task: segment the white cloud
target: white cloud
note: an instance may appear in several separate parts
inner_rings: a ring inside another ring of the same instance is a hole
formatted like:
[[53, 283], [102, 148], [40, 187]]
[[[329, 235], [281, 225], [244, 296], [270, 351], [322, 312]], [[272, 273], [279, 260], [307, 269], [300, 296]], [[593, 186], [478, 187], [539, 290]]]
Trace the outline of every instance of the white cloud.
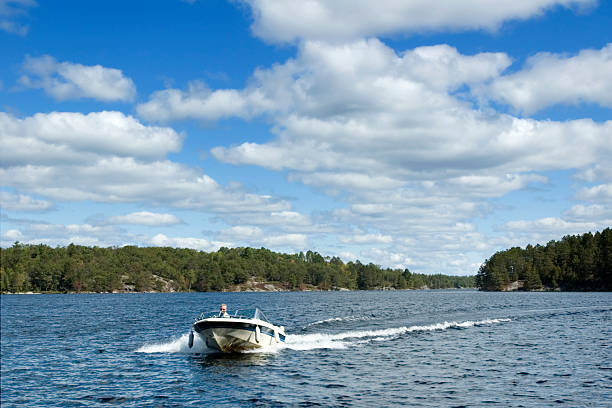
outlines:
[[343, 237], [340, 238], [340, 241], [344, 243], [365, 244], [387, 243], [391, 243], [393, 240], [392, 236], [388, 235], [384, 235], [379, 233], [380, 234], [355, 234], [351, 236]]
[[509, 192], [521, 189], [527, 187], [531, 183], [545, 183], [549, 180], [543, 176], [535, 174], [507, 174], [503, 176], [492, 176], [484, 175], [465, 175], [449, 179], [448, 182], [449, 187], [456, 187], [469, 190], [473, 195], [481, 195], [484, 197], [501, 197]]
[[383, 265], [387, 265], [390, 267], [398, 269], [404, 269], [409, 267], [407, 266], [415, 262], [410, 258], [405, 256], [405, 254], [387, 250], [379, 248], [372, 248], [361, 252], [363, 256], [364, 255], [368, 258], [373, 259], [375, 264]]
[[249, 193], [234, 187], [224, 187], [197, 168], [191, 168], [164, 158], [167, 153], [180, 151], [181, 137], [170, 128], [146, 126], [131, 117], [118, 112], [101, 112], [88, 114], [51, 112], [22, 119], [0, 112], [0, 137], [3, 147], [0, 151], [0, 178], [4, 187], [60, 201], [74, 201], [89, 200], [108, 203], [129, 202], [145, 202], [150, 204], [209, 211], [219, 216], [236, 215], [247, 217], [260, 214], [264, 217], [292, 210], [288, 202], [268, 196]]
[[288, 202], [224, 187], [208, 176], [198, 171], [167, 160], [141, 163], [131, 158], [102, 158], [90, 164], [76, 165], [59, 165], [17, 166], [6, 169], [0, 169], [0, 177], [8, 186], [58, 200], [76, 201], [87, 200], [110, 203], [127, 202], [146, 202], [153, 205], [165, 205], [181, 208], [207, 210], [219, 214], [273, 212], [287, 210], [289, 206]]
[[262, 239], [264, 236], [264, 232], [261, 228], [253, 226], [236, 225], [228, 229], [221, 231], [219, 235], [221, 239], [225, 241], [240, 242], [255, 242]]
[[107, 68], [99, 65], [89, 66], [67, 62], [59, 62], [49, 55], [38, 57], [31, 57], [27, 56], [22, 68], [25, 73], [19, 80], [22, 85], [32, 88], [41, 88], [54, 98], [61, 101], [70, 99], [91, 98], [103, 101], [132, 101], [136, 94], [136, 88], [132, 80], [124, 76], [121, 70], [113, 68]]
[[117, 232], [116, 228], [108, 226], [95, 226], [88, 224], [70, 224], [66, 225], [60, 224], [33, 223], [28, 225], [28, 230], [30, 233], [34, 233], [49, 237], [55, 237], [76, 236], [84, 235], [109, 236]]
[[23, 194], [14, 194], [0, 190], [0, 205], [4, 210], [21, 211], [45, 211], [50, 209], [54, 206], [51, 202], [44, 200], [39, 200]]
[[4, 247], [12, 245], [14, 241], [18, 240], [22, 243], [27, 244], [44, 244], [52, 246], [65, 246], [71, 243], [81, 245], [106, 247], [108, 246], [117, 245], [120, 240], [127, 237], [120, 230], [111, 226], [95, 226], [88, 224], [53, 224], [34, 221], [20, 221], [22, 225], [20, 229], [12, 229], [10, 234], [2, 234], [0, 245]]
[[[532, 220], [521, 220], [506, 222], [499, 230], [504, 233], [501, 237], [496, 239], [495, 246], [499, 249], [504, 249], [513, 246], [525, 246], [529, 244], [533, 245], [537, 244], [544, 245], [552, 240], [558, 240], [562, 237], [568, 235], [581, 235], [587, 232], [594, 233], [610, 226], [612, 221], [609, 211], [597, 214], [598, 210], [586, 207], [582, 208], [575, 207], [566, 212], [563, 217], [548, 217]], [[585, 211], [591, 214], [579, 214]]]
[[[563, 214], [566, 219], [576, 222], [597, 221], [604, 224], [612, 225], [612, 206], [608, 206], [599, 204], [585, 205], [580, 204], [574, 206]], [[601, 221], [606, 220], [608, 221]]]
[[13, 243], [16, 241], [19, 241], [23, 239], [23, 235], [19, 230], [15, 229], [10, 229], [8, 230], [2, 234], [2, 241]]
[[494, 78], [506, 69], [511, 64], [511, 60], [505, 53], [481, 53], [474, 56], [461, 55], [455, 48], [445, 44], [431, 46], [423, 46], [404, 53], [401, 64], [414, 80], [426, 84], [430, 87], [441, 91], [454, 89], [464, 84], [474, 84]]
[[2, 19], [0, 22], [0, 30], [10, 33], [19, 35], [24, 37], [28, 33], [29, 29], [29, 25], [23, 25], [14, 21]]
[[[142, 117], [150, 120], [165, 121], [192, 118], [204, 120], [214, 120], [230, 116], [245, 118], [263, 114], [298, 112], [316, 117], [393, 109], [396, 103], [407, 103], [403, 95], [416, 97], [420, 94], [436, 103], [445, 104], [445, 98], [440, 98], [438, 92], [489, 79], [497, 75], [510, 64], [510, 60], [504, 53], [482, 53], [472, 56], [460, 55], [456, 49], [447, 45], [420, 47], [404, 53], [400, 56], [375, 38], [334, 46], [320, 42], [306, 42], [301, 45], [298, 59], [274, 66], [268, 70], [259, 69], [254, 72], [251, 84], [242, 90], [226, 89], [212, 91], [199, 82], [191, 82], [187, 90], [169, 89], [153, 93], [148, 102], [138, 105], [137, 110]], [[387, 97], [382, 100], [370, 98], [368, 94], [372, 90]], [[421, 102], [415, 98], [410, 105]]]
[[554, 217], [547, 217], [535, 220], [529, 220], [511, 221], [506, 223], [505, 227], [510, 230], [519, 231], [531, 231], [535, 230], [540, 231], [555, 231], [556, 234], [559, 231], [571, 231], [574, 233], [581, 231], [585, 231], [596, 228], [596, 223], [572, 222], [566, 221], [562, 219]]
[[337, 255], [345, 262], [352, 262], [356, 261], [358, 257], [357, 256], [355, 253], [348, 251], [342, 251]]
[[575, 175], [576, 180], [585, 181], [592, 183], [599, 181], [605, 181], [612, 182], [612, 161], [605, 161], [603, 162], [597, 163], [582, 170], [578, 171]]
[[221, 246], [230, 246], [225, 243], [219, 242], [212, 242], [204, 238], [184, 237], [169, 237], [161, 233], [156, 235], [149, 240], [149, 244], [156, 246], [182, 248], [187, 248], [210, 252], [211, 251], [217, 251]]
[[[476, 217], [487, 215], [492, 209], [488, 199], [502, 197], [510, 192], [549, 182], [541, 172], [563, 169], [592, 169], [590, 177], [599, 178], [604, 170], [601, 166], [612, 153], [612, 121], [597, 123], [589, 119], [560, 122], [523, 119], [476, 108], [469, 100], [469, 90], [501, 75], [511, 59], [502, 54], [462, 55], [449, 46], [423, 47], [397, 54], [376, 39], [336, 45], [313, 42], [302, 42], [297, 58], [282, 65], [257, 71], [249, 87], [238, 92], [245, 94], [256, 91], [265, 98], [276, 137], [265, 143], [245, 143], [237, 146], [213, 148], [212, 153], [217, 159], [237, 165], [250, 164], [288, 173], [289, 180], [310, 185], [330, 194], [336, 194], [349, 206], [337, 208], [327, 218], [335, 233], [349, 236], [354, 228], [367, 231], [374, 226], [381, 235], [393, 237], [389, 252], [427, 255], [411, 256], [412, 266], [433, 272], [474, 273], [470, 268], [482, 260], [483, 254], [496, 248], [480, 233], [462, 228]], [[468, 90], [457, 96], [452, 92], [467, 84]], [[470, 69], [472, 62], [482, 67], [476, 73]], [[343, 249], [357, 244], [339, 241]], [[419, 237], [416, 242], [404, 244], [410, 237]], [[458, 256], [455, 262], [447, 262], [451, 256]]]
[[399, 240], [395, 240], [393, 245], [385, 247], [378, 245], [360, 251], [360, 257], [376, 264], [402, 269], [407, 268], [412, 272], [433, 274], [438, 273], [461, 275], [476, 274], [479, 263], [492, 253], [493, 247], [489, 244], [484, 242], [485, 238], [481, 234], [473, 232], [465, 232], [466, 225], [457, 225], [457, 226], [430, 233], [425, 231], [414, 235], [415, 239], [408, 239], [403, 245]]
[[604, 203], [612, 204], [612, 182], [607, 184], [602, 184], [598, 185], [588, 188], [583, 188], [577, 192], [577, 197], [582, 200], [599, 202]]
[[165, 246], [181, 248], [189, 248], [206, 251], [216, 251], [222, 246], [232, 246], [228, 242], [210, 241], [204, 238], [186, 237], [169, 237], [163, 234], [158, 234], [153, 237], [133, 234], [112, 225], [68, 224], [53, 224], [27, 220], [17, 220], [21, 225], [19, 229], [9, 229], [0, 236], [0, 245], [4, 247], [11, 246], [16, 240], [24, 244], [44, 244], [52, 246], [66, 246], [72, 243], [79, 245], [104, 247], [130, 245], [142, 245]]
[[489, 92], [494, 99], [510, 104], [517, 110], [529, 114], [555, 104], [566, 104], [593, 103], [612, 108], [612, 44], [608, 44], [600, 50], [583, 50], [574, 56], [570, 56], [546, 53], [540, 53], [528, 59], [524, 69], [516, 73], [498, 78], [491, 84]]
[[[407, 267], [416, 272], [475, 273], [474, 267], [496, 246], [477, 230], [472, 220], [492, 210], [487, 200], [549, 180], [539, 172], [562, 169], [576, 169], [593, 182], [601, 182], [601, 170], [596, 166], [612, 154], [612, 122], [596, 123], [589, 119], [562, 122], [521, 119], [477, 106], [483, 88], [502, 77], [512, 60], [505, 53], [462, 54], [448, 45], [421, 47], [399, 53], [375, 39], [339, 43], [325, 40], [424, 29], [493, 28], [509, 18], [526, 18], [554, 5], [586, 4], [591, 2], [542, 0], [528, 3], [521, 0], [496, 4], [475, 2], [446, 6], [474, 14], [459, 22], [462, 13], [433, 15], [417, 22], [416, 15], [401, 14], [410, 6], [429, 15], [424, 2], [397, 3], [391, 17], [403, 16], [397, 26], [377, 21], [393, 6], [387, 2], [381, 3], [381, 13], [367, 13], [364, 20], [338, 19], [339, 25], [300, 27], [301, 20], [284, 34], [271, 24], [265, 37], [277, 41], [300, 39], [297, 56], [281, 64], [256, 70], [245, 89], [210, 89], [200, 82], [191, 82], [186, 89], [167, 89], [153, 93], [147, 102], [137, 106], [138, 115], [152, 121], [195, 119], [208, 121], [231, 117], [247, 119], [262, 116], [272, 124], [272, 138], [265, 142], [213, 148], [213, 156], [226, 163], [256, 165], [286, 173], [289, 179], [337, 196], [332, 211], [308, 216], [292, 210], [288, 202], [245, 192], [233, 186], [226, 188], [201, 171], [164, 159], [172, 149], [172, 133], [163, 134], [165, 128], [146, 126], [127, 116], [147, 133], [159, 135], [161, 143], [147, 154], [131, 147], [125, 137], [105, 148], [88, 142], [81, 148], [78, 138], [67, 140], [32, 130], [28, 149], [2, 169], [0, 175], [12, 188], [60, 200], [92, 200], [106, 202], [148, 202], [152, 204], [209, 211], [230, 225], [211, 241], [205, 238], [156, 236], [142, 240], [148, 244], [214, 250], [221, 246], [246, 245], [295, 250], [332, 242], [338, 253], [365, 256], [366, 260], [388, 266]], [[574, 218], [551, 223], [550, 232], [593, 224], [602, 211], [593, 205], [588, 209], [573, 208]], [[7, 114], [3, 122], [18, 154], [18, 133], [26, 127]], [[543, 224], [515, 221], [504, 226], [508, 234], [524, 235]], [[277, 13], [282, 16], [286, 7], [318, 6], [334, 11], [337, 4], [310, 2], [278, 4]], [[581, 197], [591, 200], [606, 198], [590, 187]], [[255, 27], [271, 15], [255, 15]], [[346, 5], [358, 10], [367, 4], [360, 1]], [[62, 159], [45, 159], [44, 150]], [[252, 1], [253, 9], [271, 3]], [[138, 218], [128, 213], [122, 220]]]
[[296, 233], [292, 234], [284, 234], [267, 236], [262, 240], [263, 246], [270, 248], [286, 248], [296, 250], [305, 249], [309, 247], [309, 243], [308, 238], [305, 234], [299, 234]]
[[312, 223], [310, 217], [295, 211], [279, 211], [275, 212], [271, 212], [266, 220], [257, 220], [258, 225], [269, 224], [279, 224], [295, 226], [299, 227], [303, 227], [310, 226]]
[[341, 191], [362, 190], [378, 190], [382, 188], [394, 188], [401, 187], [404, 183], [400, 180], [395, 179], [382, 175], [374, 175], [352, 172], [347, 173], [337, 172], [314, 172], [310, 173], [291, 174], [289, 178], [292, 181], [299, 181], [306, 185], [325, 186], [333, 192], [337, 190]]
[[187, 91], [183, 91], [176, 89], [169, 89], [155, 92], [150, 97], [149, 101], [137, 106], [137, 111], [140, 116], [152, 121], [164, 122], [175, 119], [196, 118], [204, 120], [212, 120], [232, 116], [247, 118], [252, 116], [254, 111], [258, 111], [256, 95], [251, 95], [231, 89], [211, 91], [203, 82], [194, 81], [189, 84]]
[[127, 224], [153, 226], [166, 226], [179, 224], [183, 222], [177, 217], [171, 214], [166, 214], [154, 213], [146, 211], [136, 212], [121, 216], [113, 216], [108, 218], [105, 223], [110, 224]]
[[149, 160], [162, 157], [171, 152], [179, 152], [183, 138], [170, 128], [145, 126], [132, 117], [119, 112], [104, 111], [86, 114], [67, 112], [38, 113], [24, 119], [20, 119], [8, 113], [0, 112], [0, 139], [3, 145], [0, 155], [3, 166], [29, 166], [55, 164], [79, 164], [90, 163], [109, 155]]
[[414, 0], [410, 1], [380, 0], [373, 6], [372, 2], [367, 0], [337, 0], [333, 1], [313, 0], [242, 0], [252, 8], [254, 22], [252, 29], [256, 35], [270, 42], [290, 42], [300, 39], [314, 39], [335, 41], [408, 32], [483, 29], [494, 30], [507, 20], [528, 19], [556, 6], [569, 7], [586, 7], [596, 4], [596, 0], [500, 0], [496, 1], [480, 0], [449, 1], [439, 0]]
[[[471, 225], [475, 217], [487, 216], [495, 207], [489, 200], [502, 197], [509, 193], [550, 182], [543, 172], [570, 169], [593, 182], [610, 173], [603, 164], [612, 154], [612, 121], [597, 123], [590, 119], [563, 121], [540, 121], [496, 112], [490, 107], [479, 108], [483, 90], [490, 82], [502, 78], [512, 59], [504, 53], [482, 53], [465, 56], [449, 45], [421, 47], [399, 53], [374, 38], [343, 43], [329, 43], [306, 40], [299, 43], [297, 57], [267, 69], [259, 68], [244, 89], [197, 92], [169, 90], [178, 97], [171, 103], [154, 93], [149, 101], [170, 120], [189, 118], [211, 120], [233, 115], [244, 118], [262, 116], [271, 123], [273, 138], [264, 143], [247, 142], [236, 146], [212, 148], [211, 154], [219, 160], [236, 165], [255, 165], [276, 171], [286, 171], [288, 180], [305, 184], [337, 197], [339, 206], [302, 230], [285, 228], [288, 233], [330, 234], [337, 239], [339, 251], [356, 252], [356, 242], [342, 242], [356, 230], [377, 232], [392, 239], [388, 250], [394, 253], [427, 254], [410, 256], [414, 267], [436, 272], [441, 264], [451, 273], [473, 273], [472, 266], [482, 261], [482, 252], [495, 250], [495, 244], [476, 231], [466, 230], [459, 226]], [[219, 110], [209, 109], [210, 97], [220, 91], [238, 98], [232, 105], [219, 104]], [[591, 200], [605, 198], [605, 187], [590, 187], [576, 196]], [[257, 222], [265, 216], [252, 221], [242, 218], [231, 223], [267, 226]], [[447, 262], [452, 254], [460, 254], [455, 262]]]
[[230, 241], [239, 245], [243, 245], [255, 247], [265, 247], [273, 249], [285, 249], [296, 250], [308, 248], [308, 235], [295, 233], [280, 234], [274, 229], [265, 230], [256, 226], [244, 225], [237, 225], [220, 232], [218, 237], [223, 241]]
[[282, 211], [258, 212], [259, 213], [247, 212], [236, 212], [222, 219], [234, 226], [251, 225], [248, 228], [272, 229], [276, 231], [292, 232], [325, 232], [329, 231], [326, 226], [321, 224], [319, 219], [315, 221], [312, 217], [295, 211], [284, 210]]
[[[398, 55], [377, 40], [338, 45], [309, 42], [302, 45], [298, 58], [266, 71], [259, 70], [254, 78], [254, 85], [240, 92], [258, 92], [275, 108], [268, 111], [275, 122], [278, 137], [265, 144], [246, 143], [228, 148], [218, 147], [211, 150], [217, 159], [234, 164], [252, 164], [275, 170], [292, 169], [291, 179], [308, 184], [347, 190], [406, 186], [407, 182], [441, 180], [470, 195], [499, 196], [533, 182], [545, 182], [544, 178], [533, 171], [589, 166], [611, 149], [612, 122], [599, 124], [589, 120], [562, 122], [539, 121], [480, 111], [448, 93], [458, 86], [483, 81], [500, 74], [510, 60], [502, 54], [459, 55], [454, 48], [446, 46], [422, 47]], [[475, 73], [468, 67], [478, 65], [482, 68]]]
[[28, 19], [28, 10], [35, 7], [38, 5], [36, 1], [32, 0], [0, 0], [0, 30], [13, 34], [24, 36], [29, 32], [29, 26], [24, 20]]

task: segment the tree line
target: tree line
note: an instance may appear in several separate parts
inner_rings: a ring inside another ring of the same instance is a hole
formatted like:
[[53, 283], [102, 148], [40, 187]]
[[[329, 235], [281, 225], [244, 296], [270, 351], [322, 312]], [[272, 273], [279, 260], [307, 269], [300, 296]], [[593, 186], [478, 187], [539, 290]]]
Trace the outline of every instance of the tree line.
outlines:
[[594, 234], [589, 232], [579, 236], [565, 236], [559, 241], [551, 241], [544, 246], [538, 245], [529, 245], [524, 249], [516, 247], [496, 253], [481, 266], [476, 277], [476, 285], [483, 290], [504, 290], [514, 282], [521, 282], [523, 290], [538, 290], [542, 289], [563, 290], [601, 290], [608, 291], [612, 290], [612, 229], [608, 228]]
[[223, 248], [211, 253], [189, 249], [181, 249], [165, 247], [140, 247], [132, 246], [104, 248], [75, 245], [54, 248], [46, 245], [25, 245], [17, 242], [10, 248], [0, 249], [0, 288], [2, 292], [106, 292], [132, 290], [137, 291], [219, 291], [228, 290], [251, 279], [268, 282], [275, 282], [289, 290], [299, 290], [309, 288], [326, 290], [336, 288], [359, 289], [378, 289], [389, 288], [402, 289], [475, 287], [475, 276], [428, 275], [412, 273], [407, 269], [391, 269], [372, 264], [363, 264], [358, 261], [345, 263], [337, 257], [324, 257], [316, 252], [310, 251], [293, 254], [276, 253], [264, 248]]

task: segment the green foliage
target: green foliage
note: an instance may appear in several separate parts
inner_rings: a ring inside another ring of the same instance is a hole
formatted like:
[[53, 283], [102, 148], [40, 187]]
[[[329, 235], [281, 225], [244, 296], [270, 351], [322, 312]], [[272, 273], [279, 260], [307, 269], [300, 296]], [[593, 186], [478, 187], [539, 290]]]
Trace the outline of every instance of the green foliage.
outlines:
[[132, 246], [117, 248], [104, 248], [73, 245], [55, 248], [44, 245], [24, 245], [16, 243], [11, 248], [1, 249], [0, 282], [2, 292], [21, 292], [25, 291], [50, 292], [98, 292], [132, 290], [136, 291], [169, 290], [166, 283], [177, 291], [219, 291], [231, 289], [232, 285], [242, 284], [253, 278], [259, 281], [277, 282], [292, 290], [314, 287], [326, 290], [338, 288], [359, 289], [376, 289], [391, 288], [402, 289], [475, 287], [475, 277], [412, 274], [407, 270], [384, 269], [374, 264], [363, 265], [358, 261], [345, 264], [338, 257], [326, 258], [313, 251], [291, 255], [276, 253], [264, 248], [222, 248], [216, 252], [208, 253], [194, 250], [156, 247], [141, 248]]
[[588, 233], [578, 236], [565, 236], [559, 241], [551, 241], [545, 246], [535, 245], [528, 245], [525, 249], [513, 248], [496, 253], [481, 266], [476, 278], [476, 285], [482, 290], [503, 290], [510, 283], [517, 281], [523, 281], [523, 290], [538, 290], [544, 287], [563, 290], [612, 290], [612, 229], [608, 228], [594, 234]]

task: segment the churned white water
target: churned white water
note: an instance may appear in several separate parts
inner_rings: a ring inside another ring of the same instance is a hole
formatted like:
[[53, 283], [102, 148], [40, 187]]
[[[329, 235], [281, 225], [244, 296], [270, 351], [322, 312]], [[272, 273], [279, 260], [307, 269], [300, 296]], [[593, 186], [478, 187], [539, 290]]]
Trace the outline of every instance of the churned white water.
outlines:
[[205, 353], [210, 351], [201, 339], [196, 334], [194, 337], [193, 347], [189, 348], [189, 333], [186, 333], [177, 338], [175, 338], [169, 341], [150, 344], [145, 344], [134, 351], [140, 353]]
[[[287, 334], [285, 343], [265, 347], [247, 352], [275, 352], [283, 349], [300, 350], [329, 349], [343, 349], [354, 345], [363, 344], [363, 339], [370, 341], [383, 341], [392, 339], [407, 333], [437, 331], [455, 328], [464, 328], [510, 322], [509, 318], [501, 318], [475, 321], [451, 322], [444, 322], [427, 325], [371, 330], [348, 331], [337, 333]], [[211, 352], [197, 335], [194, 335], [194, 343], [191, 349], [188, 344], [189, 332], [169, 341], [143, 345], [134, 351], [141, 353], [207, 353]], [[359, 319], [331, 318], [324, 321], [326, 322], [355, 321]]]

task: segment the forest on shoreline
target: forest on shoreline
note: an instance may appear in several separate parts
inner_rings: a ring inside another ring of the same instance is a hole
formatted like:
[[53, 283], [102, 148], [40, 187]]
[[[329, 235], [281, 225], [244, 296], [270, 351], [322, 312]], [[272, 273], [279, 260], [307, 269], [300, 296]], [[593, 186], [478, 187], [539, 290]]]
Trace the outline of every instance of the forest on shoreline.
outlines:
[[492, 257], [486, 260], [480, 268], [476, 277], [476, 285], [482, 290], [496, 291], [503, 290], [547, 290], [580, 291], [592, 290], [599, 291], [612, 291], [612, 229], [608, 228], [594, 234], [589, 232], [579, 236], [566, 236], [558, 241], [551, 241], [544, 246], [540, 245], [529, 245], [524, 249], [517, 247], [495, 253]]
[[372, 264], [363, 264], [358, 261], [345, 263], [337, 257], [324, 257], [318, 253], [310, 251], [293, 254], [277, 253], [264, 248], [223, 248], [211, 253], [189, 249], [181, 249], [165, 247], [138, 247], [132, 246], [104, 248], [75, 245], [54, 248], [46, 245], [25, 245], [17, 242], [11, 248], [0, 248], [0, 289], [2, 293], [39, 292], [134, 292], [155, 291], [161, 292], [182, 291], [234, 291], [245, 290], [251, 282], [269, 283], [261, 286], [273, 290], [321, 290], [416, 289], [475, 288], [475, 276], [428, 275], [412, 273], [407, 269], [391, 269]]

